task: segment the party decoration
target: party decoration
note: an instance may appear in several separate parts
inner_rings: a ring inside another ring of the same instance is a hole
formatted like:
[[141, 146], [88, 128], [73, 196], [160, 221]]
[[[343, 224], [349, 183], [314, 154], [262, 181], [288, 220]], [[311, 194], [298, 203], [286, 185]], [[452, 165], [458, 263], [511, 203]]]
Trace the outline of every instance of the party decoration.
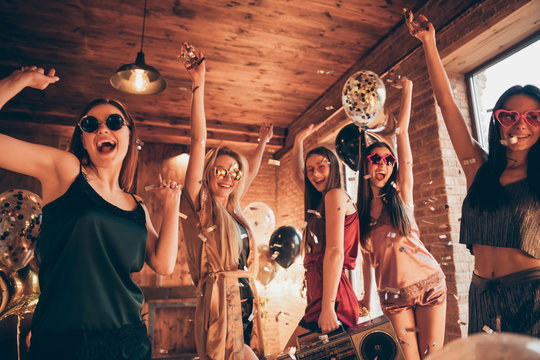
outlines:
[[202, 60], [197, 56], [196, 50], [194, 46], [186, 42], [185, 42], [181, 45], [180, 54], [178, 54], [178, 58], [182, 63], [186, 64], [188, 69], [200, 64]]
[[[341, 129], [335, 139], [335, 149], [338, 156], [348, 167], [354, 171], [358, 171], [359, 153], [359, 145], [362, 141], [361, 132], [358, 126], [351, 123]], [[370, 132], [363, 131], [362, 136], [364, 137], [365, 145], [368, 146], [375, 141], [382, 141], [382, 139], [377, 135]]]
[[342, 103], [345, 111], [349, 118], [358, 126], [368, 126], [376, 117], [383, 107], [386, 97], [386, 92], [384, 84], [377, 74], [368, 70], [362, 70], [353, 74], [346, 82], [342, 91]]
[[16, 271], [21, 269], [27, 265], [33, 255], [33, 250], [40, 231], [42, 209], [41, 200], [39, 196], [29, 191], [15, 189], [0, 194], [0, 263], [12, 271]]
[[276, 221], [275, 216], [271, 208], [266, 204], [262, 202], [251, 202], [244, 210], [244, 216], [249, 223], [257, 244], [259, 245], [266, 244], [276, 225]]
[[258, 270], [257, 279], [261, 284], [265, 286], [269, 284], [275, 277], [278, 270], [277, 263], [271, 259], [271, 256], [269, 248], [267, 245], [260, 245], [258, 248], [259, 262], [259, 266]]
[[38, 268], [35, 261], [31, 261], [25, 268], [18, 270], [7, 275], [3, 273], [0, 276], [8, 287], [7, 295], [3, 290], [1, 295], [0, 302], [4, 304], [6, 296], [8, 299], [7, 304], [4, 308], [0, 310], [0, 321], [11, 315], [21, 315], [27, 313], [33, 312], [38, 301], [40, 292], [38, 274]]
[[455, 340], [447, 344], [439, 351], [428, 356], [425, 360], [448, 360], [459, 359], [482, 360], [486, 359], [495, 360], [511, 359], [514, 360], [531, 360], [540, 358], [540, 340], [536, 338], [520, 334], [508, 333], [479, 333], [471, 335], [466, 338]]
[[302, 235], [299, 230], [291, 226], [281, 226], [272, 233], [269, 244], [271, 259], [273, 259], [281, 266], [286, 269], [291, 266], [296, 258], [300, 253], [300, 246]]

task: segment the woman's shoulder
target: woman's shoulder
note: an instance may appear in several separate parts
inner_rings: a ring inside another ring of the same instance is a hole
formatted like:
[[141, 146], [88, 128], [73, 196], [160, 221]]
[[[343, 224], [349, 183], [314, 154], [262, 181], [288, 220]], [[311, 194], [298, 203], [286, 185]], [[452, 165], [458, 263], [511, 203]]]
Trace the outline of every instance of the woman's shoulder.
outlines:
[[350, 197], [343, 189], [339, 188], [334, 188], [326, 192], [324, 196], [325, 200], [332, 200], [337, 201], [346, 200], [350, 198]]

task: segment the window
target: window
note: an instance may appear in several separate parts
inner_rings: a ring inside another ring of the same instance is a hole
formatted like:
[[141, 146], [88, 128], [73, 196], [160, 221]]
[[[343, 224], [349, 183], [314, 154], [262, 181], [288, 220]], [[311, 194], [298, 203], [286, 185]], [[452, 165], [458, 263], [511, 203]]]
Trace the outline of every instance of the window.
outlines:
[[529, 84], [540, 87], [540, 71], [538, 63], [540, 56], [540, 33], [536, 35], [497, 57], [468, 74], [471, 98], [473, 106], [473, 114], [475, 121], [477, 139], [484, 149], [488, 149], [488, 129], [492, 110], [497, 100], [503, 92], [512, 86], [517, 85], [525, 85]]

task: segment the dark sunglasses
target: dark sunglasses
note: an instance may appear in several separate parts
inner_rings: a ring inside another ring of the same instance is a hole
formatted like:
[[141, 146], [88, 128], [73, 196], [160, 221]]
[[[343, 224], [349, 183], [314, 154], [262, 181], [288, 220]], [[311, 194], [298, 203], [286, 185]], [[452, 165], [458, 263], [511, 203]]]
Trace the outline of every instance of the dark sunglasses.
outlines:
[[216, 178], [223, 179], [229, 174], [230, 174], [233, 180], [237, 181], [241, 180], [243, 174], [242, 171], [236, 168], [227, 169], [221, 166], [215, 166], [214, 169]]
[[494, 112], [495, 117], [503, 127], [507, 128], [512, 126], [516, 123], [521, 119], [522, 119], [528, 124], [533, 127], [537, 127], [540, 126], [540, 110], [530, 110], [523, 113], [523, 114], [518, 111], [512, 110], [499, 109]]
[[[99, 129], [100, 124], [99, 120], [95, 117], [90, 115], [84, 117], [79, 121], [78, 125], [83, 132], [92, 133]], [[105, 122], [106, 126], [112, 131], [116, 131], [120, 129], [127, 124], [123, 117], [119, 114], [110, 114], [107, 118]]]
[[368, 156], [367, 157], [367, 158], [373, 166], [374, 165], [385, 164], [391, 166], [393, 166], [397, 161], [397, 159], [391, 154], [390, 153], [384, 156], [379, 155], [381, 154], [375, 153], [374, 153]]

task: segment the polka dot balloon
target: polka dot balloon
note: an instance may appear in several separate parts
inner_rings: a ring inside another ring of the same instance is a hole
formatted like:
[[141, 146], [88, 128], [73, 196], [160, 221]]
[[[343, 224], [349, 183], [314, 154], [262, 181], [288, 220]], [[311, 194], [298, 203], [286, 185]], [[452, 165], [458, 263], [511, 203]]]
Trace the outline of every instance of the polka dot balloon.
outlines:
[[40, 231], [42, 210], [41, 200], [39, 196], [29, 191], [15, 189], [0, 194], [0, 264], [13, 271], [17, 271], [25, 267], [31, 259], [33, 254], [33, 250]]
[[358, 126], [368, 126], [376, 117], [383, 108], [386, 97], [386, 92], [384, 84], [377, 74], [368, 70], [361, 70], [352, 75], [346, 82], [342, 91], [342, 103], [345, 111], [349, 118]]

